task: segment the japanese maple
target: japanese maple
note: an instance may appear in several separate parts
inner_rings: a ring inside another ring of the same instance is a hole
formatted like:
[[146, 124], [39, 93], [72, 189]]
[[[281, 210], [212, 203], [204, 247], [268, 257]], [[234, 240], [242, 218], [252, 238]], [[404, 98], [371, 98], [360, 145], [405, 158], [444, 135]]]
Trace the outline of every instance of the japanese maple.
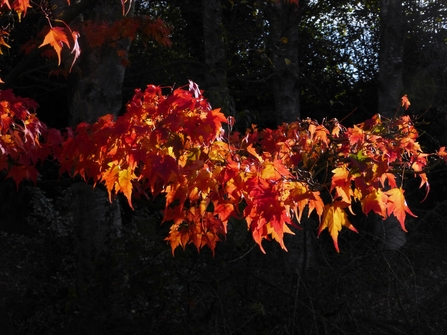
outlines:
[[[309, 119], [281, 125], [277, 130], [251, 128], [245, 134], [223, 131], [222, 124], [228, 120], [218, 109], [213, 109], [192, 82], [188, 87], [175, 89], [168, 95], [164, 95], [160, 87], [149, 85], [145, 91], [136, 90], [133, 98], [127, 105], [127, 112], [116, 119], [107, 114], [93, 124], [82, 123], [63, 136], [56, 130], [46, 128], [29, 109], [37, 107], [32, 101], [16, 97], [9, 91], [2, 91], [2, 154], [1, 167], [18, 183], [23, 179], [37, 180], [36, 165], [48, 156], [59, 162], [61, 172], [80, 177], [93, 184], [104, 183], [111, 199], [122, 192], [132, 207], [132, 197], [138, 195], [152, 199], [161, 194], [166, 198], [163, 221], [171, 224], [170, 234], [167, 238], [173, 249], [192, 243], [199, 249], [206, 245], [214, 251], [216, 243], [226, 234], [228, 222], [232, 217], [243, 218], [254, 239], [262, 249], [263, 239], [273, 238], [285, 249], [283, 234], [292, 232], [288, 226], [300, 221], [306, 209], [309, 216], [315, 212], [320, 219], [319, 233], [327, 227], [338, 251], [338, 235], [343, 226], [355, 231], [347, 216], [354, 201], [360, 202], [363, 213], [373, 212], [384, 218], [395, 215], [404, 230], [406, 214], [414, 215], [406, 204], [402, 187], [396, 183], [394, 175], [412, 171], [416, 161], [421, 185], [429, 187], [424, 169], [427, 163], [427, 154], [423, 154], [416, 140], [417, 132], [409, 118], [383, 119], [378, 115], [351, 128], [345, 128], [334, 119], [321, 124]], [[322, 201], [321, 191], [330, 195], [329, 202]], [[445, 157], [441, 148], [438, 156]]]
[[[403, 187], [395, 178], [414, 175], [421, 180], [420, 185], [430, 191], [426, 171], [429, 155], [447, 160], [445, 148], [431, 154], [423, 153], [417, 141], [418, 133], [410, 117], [404, 116], [387, 119], [378, 114], [362, 123], [346, 128], [335, 119], [318, 122], [309, 118], [282, 125], [275, 129], [259, 129], [254, 125], [243, 134], [233, 130], [234, 118], [226, 118], [219, 109], [213, 109], [195, 83], [175, 89], [166, 95], [159, 86], [148, 85], [145, 90], [136, 89], [133, 97], [126, 105], [126, 113], [118, 118], [106, 114], [91, 124], [85, 122], [63, 132], [46, 127], [35, 115], [37, 104], [29, 99], [18, 97], [10, 90], [0, 91], [0, 168], [18, 184], [25, 178], [37, 182], [39, 163], [52, 158], [58, 165], [61, 173], [78, 176], [95, 186], [103, 183], [111, 200], [120, 193], [124, 194], [131, 208], [134, 196], [143, 196], [150, 200], [162, 195], [166, 201], [162, 221], [172, 226], [166, 239], [174, 250], [192, 243], [199, 250], [206, 245], [214, 252], [217, 243], [226, 235], [230, 218], [244, 219], [253, 238], [263, 251], [262, 242], [266, 239], [275, 239], [285, 250], [284, 234], [291, 234], [290, 226], [299, 223], [304, 215], [316, 215], [320, 221], [318, 235], [327, 228], [339, 252], [338, 236], [343, 227], [356, 231], [347, 214], [354, 202], [359, 202], [364, 215], [373, 212], [384, 219], [393, 214], [404, 231], [406, 214], [414, 215], [406, 204]], [[68, 47], [74, 55], [71, 68], [81, 53], [77, 39], [82, 33], [91, 47], [105, 43], [113, 44], [119, 37], [134, 38], [138, 34], [152, 38], [163, 44], [169, 44], [169, 30], [166, 25], [145, 17], [122, 20], [109, 25], [103, 24], [92, 29], [92, 22], [85, 22], [81, 30], [74, 30], [64, 23], [57, 26], [47, 15], [48, 25], [42, 34], [43, 41], [27, 46], [31, 48], [50, 46], [61, 64], [61, 50]], [[3, 0], [1, 4], [16, 11], [19, 18], [25, 16], [31, 2], [24, 0]], [[7, 47], [7, 30], [0, 33], [0, 46]], [[122, 0], [123, 13], [127, 12], [132, 1]], [[411, 103], [405, 95], [401, 104], [406, 110]]]

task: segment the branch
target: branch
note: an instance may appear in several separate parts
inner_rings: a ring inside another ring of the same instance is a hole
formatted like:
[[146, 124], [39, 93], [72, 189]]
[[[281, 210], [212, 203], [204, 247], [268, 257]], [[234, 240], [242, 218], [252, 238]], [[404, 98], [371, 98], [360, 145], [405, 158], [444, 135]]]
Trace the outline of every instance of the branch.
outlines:
[[[13, 82], [19, 77], [30, 64], [34, 62], [36, 58], [40, 55], [41, 51], [37, 48], [35, 48], [18, 64], [3, 78], [4, 82], [3, 84], [0, 84], [0, 89], [5, 89], [11, 87]], [[81, 14], [85, 10], [95, 5], [99, 0], [84, 0], [76, 4], [71, 5], [64, 11], [61, 14], [57, 19], [68, 24]]]
[[83, 0], [78, 3], [68, 6], [66, 10], [62, 11], [61, 15], [57, 18], [62, 21], [63, 21], [68, 24], [69, 24], [76, 18], [84, 11], [89, 8], [95, 5], [100, 0]]

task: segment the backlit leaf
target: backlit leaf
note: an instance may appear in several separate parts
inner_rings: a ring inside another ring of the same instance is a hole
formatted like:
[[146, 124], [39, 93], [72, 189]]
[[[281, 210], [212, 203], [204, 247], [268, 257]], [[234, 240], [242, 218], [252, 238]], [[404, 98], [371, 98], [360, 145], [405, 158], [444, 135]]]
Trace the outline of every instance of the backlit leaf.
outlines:
[[405, 94], [406, 95], [402, 96], [401, 100], [402, 108], [403, 106], [405, 110], [409, 110], [407, 109], [409, 108], [411, 104], [409, 100], [407, 95]]
[[[20, 22], [23, 14], [23, 17], [25, 17], [27, 13], [27, 9], [30, 8], [31, 8], [30, 1], [31, 0], [14, 0], [13, 4], [13, 8], [16, 12], [18, 14], [18, 18]], [[9, 3], [6, 4], [9, 6]]]
[[404, 195], [403, 196], [404, 190], [401, 188], [394, 188], [386, 192], [388, 196], [387, 213], [389, 215], [393, 214], [398, 220], [401, 226], [403, 231], [407, 232], [405, 226], [405, 222], [406, 212], [414, 217], [418, 217], [414, 214], [413, 214], [407, 205]]
[[374, 191], [370, 191], [366, 197], [362, 200], [362, 204], [363, 212], [367, 215], [371, 211], [382, 216], [382, 218], [387, 218], [387, 204], [388, 198], [387, 194], [379, 189]]
[[327, 228], [333, 240], [335, 248], [338, 252], [340, 252], [338, 244], [338, 236], [343, 226], [355, 232], [357, 232], [356, 228], [349, 222], [347, 215], [343, 208], [336, 204], [327, 204], [324, 209], [324, 210], [318, 233], [319, 236], [323, 230]]
[[76, 31], [72, 31], [73, 47], [71, 52], [73, 55], [73, 60], [69, 71], [71, 72], [72, 69], [74, 64], [80, 55], [81, 51], [78, 41], [79, 36], [80, 36], [78, 32]]
[[44, 40], [42, 44], [39, 47], [39, 48], [48, 44], [52, 47], [53, 47], [57, 54], [58, 58], [58, 65], [60, 65], [61, 61], [61, 51], [63, 47], [64, 43], [67, 47], [70, 47], [70, 45], [66, 35], [63, 28], [59, 27], [52, 27], [46, 35]]
[[117, 192], [120, 191], [125, 195], [128, 201], [130, 207], [133, 208], [131, 200], [133, 187], [132, 184], [132, 180], [136, 178], [134, 174], [131, 169], [127, 169], [119, 171], [118, 176], [118, 182], [119, 183], [115, 184], [115, 189]]

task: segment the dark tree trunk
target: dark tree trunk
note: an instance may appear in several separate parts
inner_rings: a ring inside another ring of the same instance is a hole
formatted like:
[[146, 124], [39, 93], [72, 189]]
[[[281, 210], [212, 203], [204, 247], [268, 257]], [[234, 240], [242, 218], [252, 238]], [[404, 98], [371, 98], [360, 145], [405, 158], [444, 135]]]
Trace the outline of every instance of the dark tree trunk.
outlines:
[[[403, 93], [403, 53], [405, 33], [405, 22], [403, 10], [402, 0], [380, 0], [380, 39], [379, 62], [379, 78], [378, 99], [379, 113], [387, 117], [394, 117], [400, 105], [400, 99]], [[374, 224], [374, 235], [378, 238], [379, 242], [378, 248], [381, 250], [397, 250], [406, 243], [406, 234], [401, 228], [399, 223], [395, 217], [390, 217], [383, 221], [380, 217], [376, 217]]]
[[284, 122], [291, 122], [295, 121], [300, 117], [299, 82], [298, 51], [298, 37], [300, 17], [300, 9], [295, 5], [283, 1], [270, 6], [269, 11], [270, 34], [269, 39], [271, 57], [274, 68], [274, 75], [272, 81], [272, 89], [274, 94], [276, 119], [278, 126]]
[[71, 186], [70, 190], [72, 195], [71, 202], [72, 217], [75, 227], [74, 245], [77, 268], [76, 290], [77, 294], [77, 303], [80, 309], [79, 318], [74, 326], [79, 333], [87, 331], [92, 334], [99, 334], [102, 327], [115, 312], [118, 307], [114, 302], [115, 288], [121, 280], [117, 264], [115, 264], [113, 254], [114, 244], [121, 231], [121, 218], [119, 205], [117, 201], [110, 203], [106, 192], [98, 188], [93, 190], [91, 185], [80, 182]]
[[403, 11], [402, 0], [380, 0], [380, 40], [379, 63], [379, 87], [378, 91], [379, 111], [382, 115], [389, 117], [394, 116], [399, 106], [400, 98], [403, 93], [403, 52], [405, 32], [405, 24]]
[[221, 108], [225, 115], [234, 115], [234, 102], [229, 91], [227, 79], [227, 63], [225, 41], [225, 31], [222, 22], [222, 7], [221, 0], [202, 0], [202, 11], [204, 38], [205, 56], [205, 62], [208, 68], [205, 78], [205, 94], [213, 108]]
[[[79, 311], [79, 319], [73, 326], [78, 334], [97, 334], [101, 332], [101, 328], [113, 312], [116, 307], [113, 302], [114, 287], [118, 286], [121, 279], [113, 259], [114, 243], [120, 232], [121, 224], [120, 208], [117, 201], [110, 203], [106, 191], [98, 187], [94, 189], [90, 185], [81, 182], [73, 185], [70, 190], [72, 198], [71, 208], [75, 234], [75, 250], [77, 270], [77, 294]], [[116, 42], [117, 47], [113, 47], [107, 44], [93, 48], [86, 44], [81, 35], [81, 55], [73, 67], [73, 71], [70, 75], [67, 87], [69, 98], [70, 122], [73, 127], [81, 122], [93, 123], [101, 116], [107, 114], [117, 115], [122, 105], [122, 87], [125, 69], [118, 54], [119, 50], [127, 51], [130, 45], [130, 41], [126, 39]], [[97, 0], [94, 5], [89, 18], [98, 24], [105, 23], [112, 23], [123, 18], [121, 0]], [[53, 4], [57, 3], [56, 12], [61, 13], [65, 12], [66, 0], [54, 0]], [[76, 20], [83, 20], [81, 16]]]
[[[87, 45], [81, 45], [82, 53], [76, 65], [76, 69], [70, 77], [69, 91], [71, 124], [75, 125], [81, 122], [94, 122], [101, 116], [108, 114], [116, 115], [119, 111], [122, 105], [122, 86], [124, 78], [125, 70], [118, 53], [119, 50], [128, 51], [130, 44], [130, 40], [124, 39], [116, 43], [117, 47], [113, 47], [106, 44], [99, 47], [92, 48]], [[94, 15], [93, 20], [99, 24], [104, 22], [109, 23], [122, 19], [122, 5], [120, 0], [99, 0], [94, 9]]]

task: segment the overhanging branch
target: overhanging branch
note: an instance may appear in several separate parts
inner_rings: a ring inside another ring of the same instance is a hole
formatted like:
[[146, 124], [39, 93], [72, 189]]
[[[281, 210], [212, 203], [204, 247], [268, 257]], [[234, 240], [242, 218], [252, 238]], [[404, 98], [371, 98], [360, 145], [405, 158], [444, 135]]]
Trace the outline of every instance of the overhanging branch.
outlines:
[[[4, 82], [3, 84], [0, 84], [0, 89], [5, 89], [11, 87], [12, 83], [23, 73], [25, 69], [29, 67], [40, 54], [40, 50], [37, 48], [35, 48], [3, 78]], [[57, 19], [64, 22], [68, 24], [81, 14], [85, 10], [95, 5], [99, 0], [82, 0], [80, 2], [67, 7], [67, 9], [61, 12], [61, 15]]]

